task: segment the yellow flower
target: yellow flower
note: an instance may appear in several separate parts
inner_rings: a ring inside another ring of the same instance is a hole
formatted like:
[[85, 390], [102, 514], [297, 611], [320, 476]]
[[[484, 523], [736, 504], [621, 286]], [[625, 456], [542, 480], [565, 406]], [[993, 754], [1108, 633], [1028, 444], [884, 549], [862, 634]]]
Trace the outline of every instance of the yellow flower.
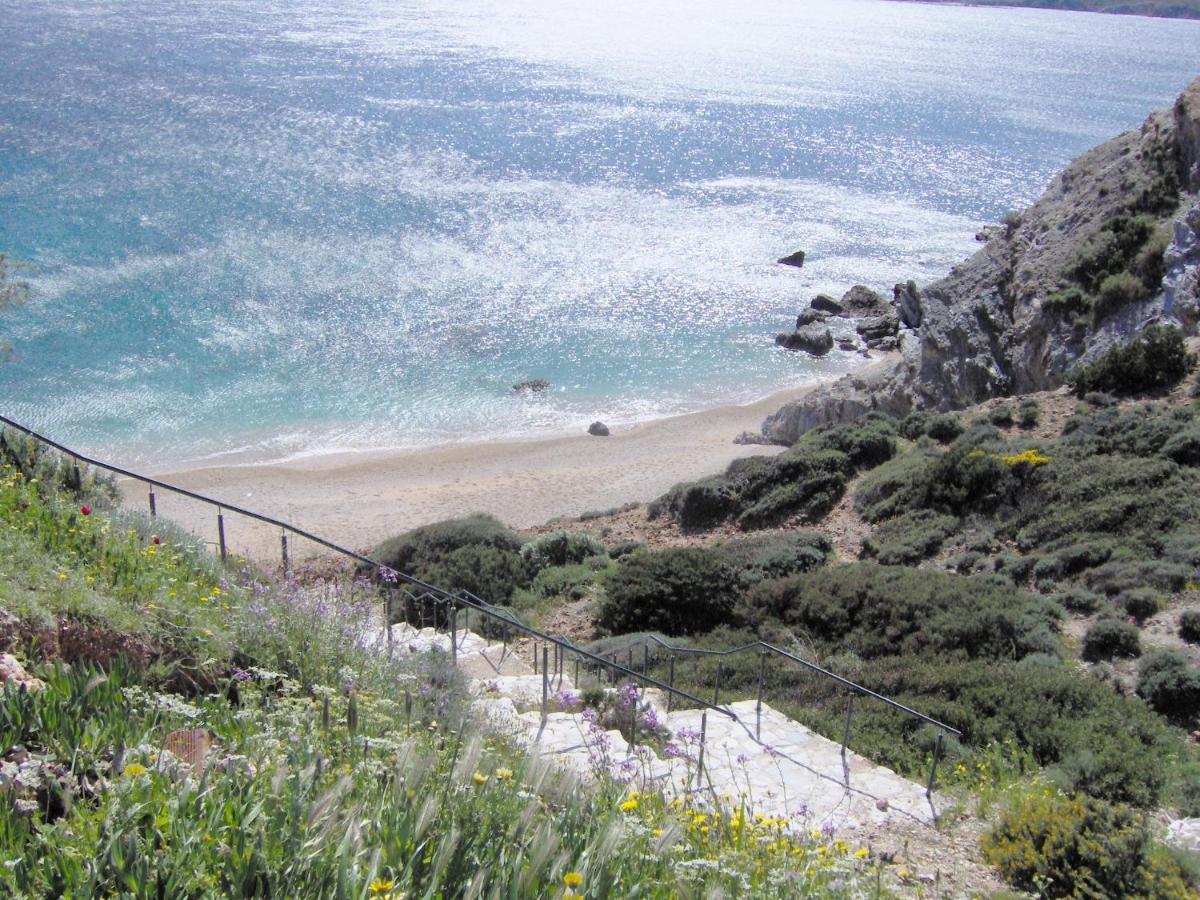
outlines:
[[501, 768], [496, 770], [495, 774], [497, 779], [503, 781], [510, 780], [513, 776], [512, 770], [505, 768]]
[[155, 609], [158, 607], [153, 602], [147, 603], [146, 609]]
[[562, 894], [562, 900], [584, 900], [583, 894], [568, 890]]
[[868, 857], [869, 853], [868, 848], [860, 848], [854, 852], [854, 856], [860, 859], [864, 859]]
[[58, 579], [61, 580], [66, 580], [68, 576], [64, 573], [60, 572], [59, 574], [58, 572]]
[[394, 889], [395, 883], [393, 880], [376, 879], [369, 884], [368, 888], [371, 895], [376, 896], [389, 894]]
[[1049, 463], [1053, 457], [1045, 456], [1034, 449], [1030, 449], [1018, 454], [1002, 456], [1002, 461], [1011, 466], [1026, 464], [1032, 467], [1037, 467]]
[[656, 838], [660, 838], [664, 833], [663, 829], [659, 828], [652, 829], [652, 836]]
[[487, 783], [489, 779], [489, 776], [477, 771], [472, 776], [473, 780], [476, 785], [483, 785]]
[[144, 774], [147, 770], [145, 766], [136, 762], [132, 762], [125, 766], [122, 772], [123, 775], [131, 777], [135, 777]]
[[630, 798], [632, 799], [627, 800], [620, 804], [620, 809], [625, 812], [631, 812], [637, 809], [639, 804], [638, 800]]
[[569, 871], [563, 875], [562, 880], [567, 887], [574, 888], [580, 886], [583, 882], [583, 877], [579, 872]]

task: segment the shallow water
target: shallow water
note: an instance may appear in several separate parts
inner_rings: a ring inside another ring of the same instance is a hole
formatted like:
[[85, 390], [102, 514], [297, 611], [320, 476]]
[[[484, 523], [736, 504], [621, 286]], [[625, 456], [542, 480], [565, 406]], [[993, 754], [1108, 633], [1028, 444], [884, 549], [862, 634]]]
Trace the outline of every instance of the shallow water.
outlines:
[[[757, 396], [857, 365], [859, 357], [836, 353], [818, 362], [771, 346], [813, 292], [932, 279], [973, 249], [977, 227], [1032, 199], [1067, 160], [1167, 104], [1200, 69], [1200, 23], [1039, 11], [960, 8], [859, 0], [594, 2], [191, 2], [157, 2], [0, 3], [8, 35], [0, 63], [0, 248], [33, 263], [34, 302], [0, 322], [15, 351], [0, 369], [0, 409], [67, 441], [155, 469], [201, 459], [261, 458], [578, 429], [596, 417], [613, 425]], [[533, 399], [514, 396], [510, 385], [530, 376], [549, 379], [553, 389]], [[801, 271], [773, 263], [797, 247], [810, 254]]]

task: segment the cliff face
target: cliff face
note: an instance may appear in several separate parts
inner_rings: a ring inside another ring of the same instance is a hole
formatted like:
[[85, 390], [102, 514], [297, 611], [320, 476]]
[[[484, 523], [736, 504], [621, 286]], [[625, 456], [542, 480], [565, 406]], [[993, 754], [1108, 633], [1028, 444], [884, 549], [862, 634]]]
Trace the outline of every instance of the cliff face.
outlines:
[[1167, 320], [1194, 334], [1200, 318], [1200, 82], [1197, 78], [1170, 110], [1153, 113], [1140, 129], [1123, 134], [1081, 156], [1055, 178], [1041, 198], [1018, 217], [1010, 215], [974, 256], [925, 289], [897, 284], [894, 302], [906, 327], [900, 334], [901, 360], [894, 367], [865, 376], [849, 376], [781, 409], [763, 424], [763, 434], [772, 441], [789, 444], [815, 425], [853, 419], [874, 408], [900, 415], [914, 409], [954, 409], [991, 397], [1057, 387], [1074, 367], [1131, 338], [1149, 324]]

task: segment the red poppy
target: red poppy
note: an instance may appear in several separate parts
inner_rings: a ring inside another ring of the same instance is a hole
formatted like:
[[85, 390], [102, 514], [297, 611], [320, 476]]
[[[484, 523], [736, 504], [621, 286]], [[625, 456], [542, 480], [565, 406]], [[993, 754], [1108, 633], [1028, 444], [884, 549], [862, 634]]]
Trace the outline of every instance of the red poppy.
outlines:
[[20, 510], [24, 511], [28, 509], [29, 504], [27, 502], [23, 502], [21, 503], [20, 504]]
[[152, 543], [155, 545], [160, 545], [161, 543], [160, 539], [158, 536], [154, 536], [153, 539]]
[[89, 516], [92, 511], [90, 507], [85, 505], [81, 507], [80, 512], [85, 516]]

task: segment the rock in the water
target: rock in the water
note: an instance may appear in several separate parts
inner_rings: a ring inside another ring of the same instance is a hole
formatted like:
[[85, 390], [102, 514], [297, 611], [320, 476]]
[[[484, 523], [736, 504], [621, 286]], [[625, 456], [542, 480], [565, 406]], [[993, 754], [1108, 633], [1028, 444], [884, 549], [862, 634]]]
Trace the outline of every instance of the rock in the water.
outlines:
[[899, 317], [894, 313], [890, 312], [886, 314], [862, 319], [856, 326], [857, 333], [861, 336], [870, 348], [886, 338], [894, 338], [898, 332], [899, 324]]
[[823, 323], [827, 318], [827, 313], [811, 308], [801, 312], [797, 318], [795, 327], [798, 329], [817, 323]]
[[802, 267], [805, 259], [805, 251], [799, 250], [795, 252], [779, 259], [777, 263], [797, 267]]
[[10, 684], [18, 688], [30, 691], [42, 690], [45, 686], [43, 681], [28, 674], [24, 667], [12, 654], [0, 654], [0, 684]]
[[588, 434], [595, 436], [610, 436], [610, 429], [601, 421], [594, 421], [588, 428]]
[[839, 317], [845, 313], [845, 309], [838, 301], [826, 294], [818, 294], [810, 303], [811, 309], [831, 314]]
[[777, 345], [789, 350], [802, 350], [818, 357], [826, 354], [832, 349], [834, 342], [832, 334], [829, 328], [818, 325], [811, 325], [788, 334], [778, 334], [775, 340]]
[[919, 328], [922, 320], [922, 312], [919, 293], [914, 282], [910, 280], [906, 283], [894, 285], [894, 304], [898, 311], [901, 324], [909, 328]]
[[841, 300], [841, 305], [848, 316], [876, 316], [885, 314], [890, 308], [888, 304], [880, 295], [862, 284], [852, 286], [843, 296]]
[[538, 393], [543, 392], [549, 388], [550, 384], [547, 380], [540, 378], [536, 378], [518, 382], [512, 386], [512, 391], [523, 394]]
[[845, 337], [839, 337], [836, 342], [838, 349], [844, 351], [852, 351], [858, 349], [858, 343], [851, 338]]

